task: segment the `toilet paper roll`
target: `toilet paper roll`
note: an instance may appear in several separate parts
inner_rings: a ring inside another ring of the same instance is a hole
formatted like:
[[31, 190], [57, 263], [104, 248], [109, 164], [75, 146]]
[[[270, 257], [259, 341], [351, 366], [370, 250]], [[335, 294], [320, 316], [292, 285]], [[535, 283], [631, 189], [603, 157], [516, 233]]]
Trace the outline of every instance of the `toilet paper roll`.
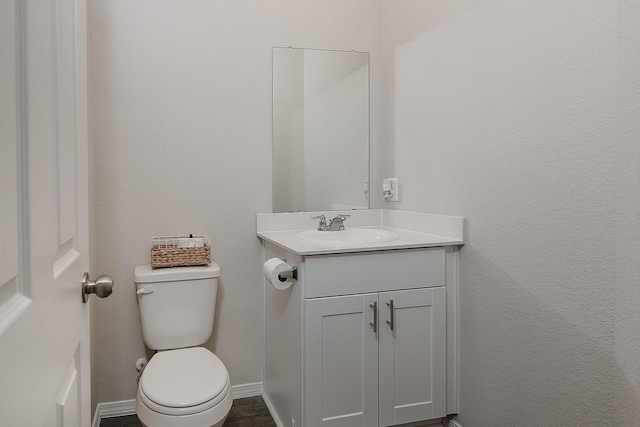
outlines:
[[265, 262], [263, 266], [263, 273], [268, 282], [272, 284], [276, 289], [280, 290], [284, 290], [290, 287], [293, 283], [293, 279], [288, 277], [285, 281], [281, 281], [278, 276], [282, 272], [290, 271], [292, 267], [288, 264], [282, 260], [278, 258], [271, 258]]

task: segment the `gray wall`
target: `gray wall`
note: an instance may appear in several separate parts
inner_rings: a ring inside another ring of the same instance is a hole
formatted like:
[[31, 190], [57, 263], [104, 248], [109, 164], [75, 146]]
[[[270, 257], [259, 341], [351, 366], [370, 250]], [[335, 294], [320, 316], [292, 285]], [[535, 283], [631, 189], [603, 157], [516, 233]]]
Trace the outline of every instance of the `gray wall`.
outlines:
[[261, 248], [255, 233], [255, 213], [271, 211], [271, 46], [285, 46], [370, 51], [372, 83], [372, 135], [374, 172], [379, 173], [377, 150], [381, 133], [381, 69], [380, 2], [364, 0], [311, 2], [269, 1], [124, 1], [111, 0], [90, 2], [89, 78], [90, 138], [91, 151], [92, 271], [112, 275], [117, 283], [112, 296], [94, 305], [93, 317], [94, 367], [94, 403], [135, 398], [136, 383], [135, 361], [146, 354], [141, 332], [133, 278], [134, 266], [148, 263], [151, 236], [199, 233], [211, 236], [213, 258], [221, 265], [221, 281], [213, 335], [207, 347], [216, 352], [229, 369], [233, 385], [258, 382], [262, 379], [262, 327]]
[[[444, 1], [384, 1], [385, 48], [385, 138], [388, 159], [386, 174], [400, 177], [401, 199], [395, 208], [467, 216], [470, 236], [461, 253], [461, 403], [459, 421], [465, 427], [497, 425], [543, 426], [612, 425], [615, 401], [619, 403], [621, 425], [635, 425], [640, 416], [638, 393], [638, 343], [639, 266], [638, 139], [638, 6], [628, 2], [607, 1], [523, 1], [497, 0], [452, 2]], [[624, 29], [618, 54], [618, 23]]]

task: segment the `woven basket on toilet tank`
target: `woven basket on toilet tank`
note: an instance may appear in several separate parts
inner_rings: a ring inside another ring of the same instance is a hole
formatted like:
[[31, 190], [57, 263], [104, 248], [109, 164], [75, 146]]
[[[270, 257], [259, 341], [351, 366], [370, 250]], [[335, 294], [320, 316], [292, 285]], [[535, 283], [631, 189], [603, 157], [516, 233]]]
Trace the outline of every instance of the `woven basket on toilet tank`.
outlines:
[[199, 236], [190, 235], [186, 236], [164, 236], [152, 238], [151, 259], [151, 266], [155, 268], [164, 267], [193, 266], [209, 265], [211, 262], [211, 256], [210, 239], [206, 236]]

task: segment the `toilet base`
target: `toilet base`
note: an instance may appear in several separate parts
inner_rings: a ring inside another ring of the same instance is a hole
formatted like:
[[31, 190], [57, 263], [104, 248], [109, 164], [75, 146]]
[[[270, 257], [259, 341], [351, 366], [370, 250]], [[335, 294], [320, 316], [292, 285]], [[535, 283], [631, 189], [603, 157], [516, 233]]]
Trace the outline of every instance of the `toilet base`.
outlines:
[[147, 407], [141, 400], [139, 395], [140, 391], [139, 389], [136, 399], [136, 413], [141, 422], [144, 427], [221, 427], [229, 414], [233, 401], [233, 394], [230, 388], [229, 388], [225, 397], [215, 406], [204, 411], [187, 415], [167, 415], [156, 412]]

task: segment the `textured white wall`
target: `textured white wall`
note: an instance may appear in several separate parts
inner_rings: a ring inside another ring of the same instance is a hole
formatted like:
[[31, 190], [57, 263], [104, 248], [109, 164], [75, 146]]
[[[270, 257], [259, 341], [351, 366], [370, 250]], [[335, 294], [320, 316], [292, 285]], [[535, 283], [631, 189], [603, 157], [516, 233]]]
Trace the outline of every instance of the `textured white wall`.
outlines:
[[[574, 0], [556, 1], [469, 0], [457, 1], [383, 1], [385, 52], [385, 135], [389, 176], [399, 176], [401, 201], [388, 207], [468, 217], [469, 239], [461, 253], [461, 403], [459, 420], [464, 427], [561, 425], [566, 426], [611, 425], [614, 399], [614, 377], [620, 369], [614, 358], [614, 324], [616, 267], [616, 172], [635, 177], [635, 182], [625, 182], [620, 199], [633, 189], [637, 212], [637, 134], [633, 146], [627, 138], [623, 147], [633, 156], [626, 171], [616, 170], [618, 130], [616, 124], [617, 41], [617, 9], [615, 1]], [[627, 353], [628, 368], [639, 365], [637, 354]], [[638, 335], [637, 322], [626, 331]], [[630, 69], [639, 66], [636, 51]], [[628, 26], [638, 26], [637, 16]], [[637, 251], [626, 258], [637, 260]], [[635, 406], [638, 401], [636, 372]]]
[[90, 2], [90, 126], [92, 185], [92, 272], [111, 274], [117, 283], [112, 296], [94, 305], [95, 399], [100, 402], [134, 398], [136, 388], [134, 362], [145, 354], [133, 281], [134, 266], [149, 263], [150, 236], [201, 232], [212, 237], [213, 257], [221, 266], [222, 272], [214, 332], [207, 346], [218, 354], [228, 367], [234, 385], [261, 381], [262, 351], [261, 247], [255, 235], [255, 213], [271, 211], [271, 54], [272, 45], [371, 51], [373, 173], [380, 173], [378, 151], [381, 117], [380, 2], [367, 0], [341, 1], [272, 1], [146, 0], [133, 2], [109, 0]]

